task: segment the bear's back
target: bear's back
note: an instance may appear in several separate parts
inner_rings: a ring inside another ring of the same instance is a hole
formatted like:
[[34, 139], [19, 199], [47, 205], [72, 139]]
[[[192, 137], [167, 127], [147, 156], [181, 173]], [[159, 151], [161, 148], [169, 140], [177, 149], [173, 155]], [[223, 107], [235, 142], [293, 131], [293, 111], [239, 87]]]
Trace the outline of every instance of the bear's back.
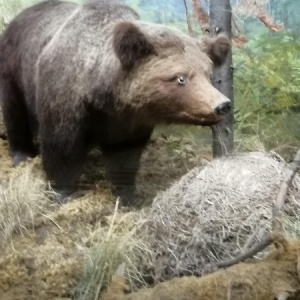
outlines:
[[10, 56], [14, 60], [17, 58], [14, 65], [12, 60], [7, 66], [13, 68], [8, 71], [13, 71], [29, 57], [25, 56], [29, 54], [36, 60], [42, 49], [51, 39], [55, 33], [62, 24], [71, 11], [75, 9], [76, 5], [71, 3], [56, 1], [47, 1], [28, 8], [19, 14], [8, 26], [1, 37], [0, 44], [1, 45], [0, 52], [1, 57], [9, 58]]
[[[75, 66], [74, 74], [92, 74], [97, 65], [105, 69], [103, 55], [113, 56], [113, 50], [111, 44], [113, 25], [119, 20], [135, 20], [139, 17], [133, 10], [116, 2], [98, 1], [92, 1], [83, 5], [67, 2], [54, 0], [40, 3], [24, 10], [10, 23], [0, 40], [0, 65], [1, 73], [11, 75], [23, 93], [27, 102], [34, 102], [37, 82], [36, 69], [40, 68], [39, 60], [47, 64], [52, 64], [59, 76], [65, 74], [64, 65]], [[117, 64], [114, 56], [110, 60], [110, 72], [113, 61]], [[87, 81], [93, 81], [97, 78], [86, 76]], [[108, 73], [103, 69], [103, 74]]]

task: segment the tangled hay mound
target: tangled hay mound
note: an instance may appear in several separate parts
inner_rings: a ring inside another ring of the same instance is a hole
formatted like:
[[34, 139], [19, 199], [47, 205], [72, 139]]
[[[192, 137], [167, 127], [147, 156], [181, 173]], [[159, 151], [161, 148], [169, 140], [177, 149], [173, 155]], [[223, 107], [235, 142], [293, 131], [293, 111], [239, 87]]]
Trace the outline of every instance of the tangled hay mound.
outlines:
[[103, 295], [101, 300], [184, 300], [254, 300], [252, 299], [261, 300], [300, 300], [300, 284], [299, 261], [300, 241], [291, 241], [287, 242], [283, 239], [275, 241], [276, 248], [266, 257], [260, 261], [249, 263], [241, 263], [225, 270], [219, 271], [199, 278], [194, 276], [177, 278], [158, 284], [152, 288], [142, 289], [136, 292], [128, 294], [129, 288], [122, 277], [116, 277]]
[[[170, 188], [156, 197], [151, 208], [143, 210], [137, 223], [139, 230], [139, 236], [151, 245], [152, 255], [143, 261], [145, 268], [151, 270], [154, 282], [163, 281], [177, 276], [188, 275], [201, 275], [213, 270], [217, 262], [227, 260], [252, 246], [256, 241], [261, 240], [270, 228], [271, 222], [273, 201], [275, 200], [287, 169], [287, 165], [277, 156], [255, 152], [240, 154], [215, 160], [203, 169], [198, 167], [194, 168]], [[296, 216], [300, 211], [300, 178], [296, 176], [291, 187], [285, 207], [285, 213], [290, 219]]]

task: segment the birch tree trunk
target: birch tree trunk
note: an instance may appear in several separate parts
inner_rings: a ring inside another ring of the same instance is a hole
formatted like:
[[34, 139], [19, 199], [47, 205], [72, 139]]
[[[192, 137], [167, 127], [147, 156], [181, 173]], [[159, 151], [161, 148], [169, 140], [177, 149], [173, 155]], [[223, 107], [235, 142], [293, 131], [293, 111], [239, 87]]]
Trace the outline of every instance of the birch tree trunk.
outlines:
[[[234, 144], [233, 122], [234, 120], [233, 107], [229, 114], [226, 115], [223, 121], [212, 127], [213, 143], [213, 156], [218, 157], [226, 154], [232, 152]], [[225, 33], [231, 38], [231, 20], [232, 14], [230, 0], [210, 0], [209, 8], [210, 10], [210, 35], [214, 36], [220, 33]], [[233, 77], [232, 54], [231, 50], [226, 61], [222, 66], [215, 69], [212, 80], [213, 85], [233, 102]]]

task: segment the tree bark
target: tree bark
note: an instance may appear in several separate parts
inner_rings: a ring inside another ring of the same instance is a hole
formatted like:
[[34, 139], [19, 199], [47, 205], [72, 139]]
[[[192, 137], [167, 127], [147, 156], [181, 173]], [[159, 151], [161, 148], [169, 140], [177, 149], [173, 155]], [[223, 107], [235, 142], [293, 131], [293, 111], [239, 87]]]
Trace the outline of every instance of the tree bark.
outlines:
[[[213, 156], [218, 157], [229, 153], [233, 151], [234, 143], [233, 123], [234, 119], [233, 108], [232, 109], [219, 124], [212, 127], [213, 144]], [[220, 33], [224, 33], [231, 37], [231, 24], [232, 12], [230, 2], [230, 0], [210, 0], [210, 35], [215, 36]], [[232, 54], [231, 50], [224, 64], [220, 67], [215, 68], [212, 80], [213, 85], [232, 101], [233, 105], [233, 77]]]

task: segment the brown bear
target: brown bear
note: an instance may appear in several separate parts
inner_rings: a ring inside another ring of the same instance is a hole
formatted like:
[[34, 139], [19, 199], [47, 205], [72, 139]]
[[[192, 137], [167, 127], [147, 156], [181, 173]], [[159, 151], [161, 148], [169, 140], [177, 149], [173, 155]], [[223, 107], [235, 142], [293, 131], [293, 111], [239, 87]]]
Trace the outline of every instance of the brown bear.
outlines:
[[[224, 35], [205, 39], [200, 42], [178, 30], [141, 21], [135, 11], [120, 3], [102, 0], [80, 4], [51, 0], [26, 8], [9, 25], [0, 38], [0, 94], [2, 110], [10, 147], [10, 154], [15, 165], [36, 154], [33, 142], [33, 136], [39, 136], [43, 168], [54, 187], [65, 196], [73, 191], [80, 176], [83, 164], [89, 150], [97, 145], [101, 148], [107, 167], [107, 173], [113, 184], [123, 190], [132, 193], [135, 175], [138, 168], [141, 154], [152, 133], [154, 126], [160, 123], [180, 123], [200, 125], [212, 125], [220, 121], [231, 108], [231, 101], [213, 87], [210, 81], [213, 65], [219, 65], [223, 63], [230, 48], [230, 40]], [[121, 161], [115, 157], [120, 153], [126, 153], [126, 161]]]

